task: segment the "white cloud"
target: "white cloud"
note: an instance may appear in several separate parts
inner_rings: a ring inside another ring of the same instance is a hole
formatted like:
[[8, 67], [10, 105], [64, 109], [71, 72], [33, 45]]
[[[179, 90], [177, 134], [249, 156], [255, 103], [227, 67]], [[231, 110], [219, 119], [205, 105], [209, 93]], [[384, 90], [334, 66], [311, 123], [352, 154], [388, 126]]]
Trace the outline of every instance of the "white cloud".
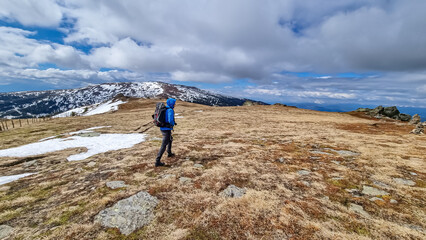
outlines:
[[212, 73], [204, 72], [189, 72], [175, 71], [177, 72], [172, 72], [171, 77], [171, 79], [181, 81], [189, 81], [208, 82], [219, 83], [224, 82], [228, 82], [232, 80], [230, 77], [221, 75], [217, 75]]
[[[168, 74], [168, 80], [209, 82], [213, 83], [226, 82], [236, 79], [249, 79], [260, 86], [256, 94], [317, 99], [377, 99], [395, 99], [391, 101], [415, 101], [420, 102], [426, 98], [424, 89], [426, 66], [426, 33], [424, 29], [426, 1], [420, 0], [376, 0], [331, 0], [326, 2], [314, 0], [302, 1], [293, 0], [269, 1], [244, 0], [226, 1], [197, 1], [99, 0], [88, 1], [84, 0], [38, 1], [23, 0], [18, 2], [0, 1], [0, 20], [17, 21], [25, 26], [60, 27], [66, 35], [62, 44], [32, 39], [36, 33], [15, 28], [0, 27], [0, 76], [7, 76], [0, 80], [0, 84], [17, 79], [38, 79], [60, 85], [67, 77], [72, 79], [66, 83], [110, 81], [128, 77], [132, 80], [141, 80], [149, 78], [165, 78], [152, 73]], [[377, 76], [346, 79], [335, 77], [338, 72], [372, 72]], [[288, 71], [321, 73], [321, 77], [305, 79], [279, 73]], [[41, 63], [53, 63], [68, 70], [34, 70]], [[71, 46], [77, 43], [88, 45], [93, 48], [87, 55]], [[100, 68], [125, 69], [118, 72], [98, 72]], [[261, 88], [273, 82], [275, 87]]]
[[8, 27], [0, 27], [0, 54], [0, 65], [20, 69], [31, 67], [36, 67], [40, 64], [45, 63], [52, 63], [62, 67], [78, 69], [81, 68], [88, 68], [88, 63], [82, 57], [84, 54], [73, 47], [44, 41], [40, 41], [28, 38], [36, 33], [22, 30], [21, 29]]
[[63, 15], [62, 10], [57, 1], [53, 0], [28, 0], [10, 1], [4, 0], [0, 2], [0, 19], [10, 20], [16, 20], [24, 25], [31, 26], [40, 26], [47, 27], [58, 26], [61, 21]]
[[169, 80], [162, 75], [156, 75], [125, 71], [109, 70], [111, 71], [81, 70], [64, 70], [53, 68], [43, 70], [31, 68], [33, 69], [13, 70], [0, 70], [0, 81], [7, 85], [14, 81], [14, 79], [18, 79], [21, 81], [25, 81], [30, 84], [33, 82], [42, 82], [51, 84], [56, 88], [65, 88], [80, 87], [88, 85], [108, 82], [127, 81], [165, 81]]
[[276, 89], [254, 88], [248, 88], [243, 91], [250, 94], [265, 94], [278, 96], [282, 96], [291, 97], [291, 96], [305, 98], [316, 98], [320, 97], [324, 98], [341, 99], [353, 99], [357, 97], [357, 94], [341, 93], [322, 91], [311, 91], [301, 90], [297, 91], [297, 90]]

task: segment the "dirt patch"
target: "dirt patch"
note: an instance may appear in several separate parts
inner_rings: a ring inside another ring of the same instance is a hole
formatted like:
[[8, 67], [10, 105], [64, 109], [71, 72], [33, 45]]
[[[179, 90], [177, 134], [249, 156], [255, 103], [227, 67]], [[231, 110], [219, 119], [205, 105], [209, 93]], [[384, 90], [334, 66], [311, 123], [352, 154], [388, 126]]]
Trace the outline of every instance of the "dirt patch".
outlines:
[[370, 124], [362, 123], [358, 123], [338, 124], [335, 126], [339, 129], [340, 129], [357, 133], [364, 134], [409, 134], [413, 127], [409, 125], [404, 124], [402, 125], [398, 125], [397, 123], [387, 122], [378, 122]]

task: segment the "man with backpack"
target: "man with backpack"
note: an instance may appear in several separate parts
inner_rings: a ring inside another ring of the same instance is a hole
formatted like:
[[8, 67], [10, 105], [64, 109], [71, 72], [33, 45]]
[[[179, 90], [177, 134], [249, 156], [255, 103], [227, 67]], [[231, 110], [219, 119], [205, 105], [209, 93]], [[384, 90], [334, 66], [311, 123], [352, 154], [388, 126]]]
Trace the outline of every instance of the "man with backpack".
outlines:
[[172, 131], [174, 126], [177, 125], [174, 120], [174, 107], [177, 99], [170, 98], [166, 100], [167, 105], [165, 107], [163, 103], [158, 103], [154, 116], [153, 115], [155, 125], [159, 126], [162, 134], [163, 135], [162, 144], [157, 156], [155, 164], [156, 167], [165, 166], [165, 163], [161, 162], [161, 158], [167, 147], [168, 157], [172, 157], [176, 155], [172, 153], [171, 147], [172, 149], [172, 140], [173, 142]]

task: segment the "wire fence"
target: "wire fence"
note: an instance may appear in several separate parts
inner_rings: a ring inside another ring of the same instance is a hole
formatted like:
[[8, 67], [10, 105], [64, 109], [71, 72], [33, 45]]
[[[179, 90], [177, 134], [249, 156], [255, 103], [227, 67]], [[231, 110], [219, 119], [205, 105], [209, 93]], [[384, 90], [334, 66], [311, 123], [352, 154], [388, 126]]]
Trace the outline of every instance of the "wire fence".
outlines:
[[17, 119], [0, 119], [0, 132], [8, 131], [17, 128], [22, 127], [26, 125], [29, 125], [41, 122], [43, 122], [51, 120], [51, 118], [49, 117], [42, 117], [41, 118], [37, 118]]

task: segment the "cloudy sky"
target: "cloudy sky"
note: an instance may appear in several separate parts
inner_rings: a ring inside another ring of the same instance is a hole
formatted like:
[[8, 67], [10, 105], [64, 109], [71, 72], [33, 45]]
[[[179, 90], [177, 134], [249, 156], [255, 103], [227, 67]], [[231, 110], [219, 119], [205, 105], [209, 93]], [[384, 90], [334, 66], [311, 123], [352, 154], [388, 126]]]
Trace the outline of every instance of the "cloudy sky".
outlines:
[[129, 81], [160, 81], [195, 86], [235, 96], [240, 96], [272, 102], [352, 103], [426, 107], [426, 0], [281, 0], [210, 0], [149, 1], [139, 0], [0, 0], [0, 92], [72, 88], [106, 82]]

